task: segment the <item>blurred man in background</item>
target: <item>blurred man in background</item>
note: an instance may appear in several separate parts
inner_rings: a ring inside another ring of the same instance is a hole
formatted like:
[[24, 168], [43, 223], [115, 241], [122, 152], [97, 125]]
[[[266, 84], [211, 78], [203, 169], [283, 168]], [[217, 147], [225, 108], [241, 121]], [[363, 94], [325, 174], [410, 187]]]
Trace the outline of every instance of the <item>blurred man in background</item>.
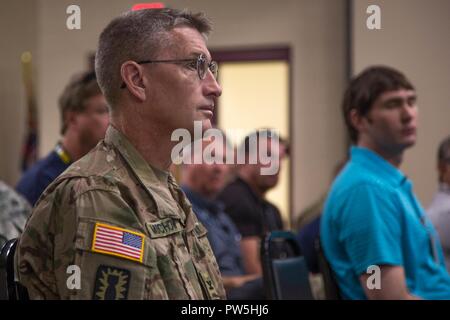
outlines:
[[24, 173], [15, 189], [24, 196], [29, 202], [33, 206], [48, 185], [74, 162], [86, 154], [104, 137], [109, 121], [109, 115], [106, 101], [97, 83], [95, 72], [91, 71], [73, 76], [65, 88], [59, 100], [59, 108], [61, 119], [61, 133], [62, 137], [53, 150], [44, 158], [39, 161]]
[[[261, 129], [246, 136], [240, 147], [240, 152], [245, 154], [245, 163], [237, 165], [237, 178], [224, 188], [217, 198], [225, 204], [225, 212], [229, 214], [242, 236], [241, 247], [246, 273], [251, 274], [262, 274], [262, 269], [260, 257], [260, 246], [261, 240], [267, 232], [283, 229], [283, 224], [279, 210], [274, 204], [265, 199], [266, 192], [277, 185], [282, 160], [287, 154], [287, 145], [273, 130]], [[268, 164], [263, 164], [260, 157], [262, 150], [266, 150], [272, 161]], [[278, 169], [272, 174], [264, 174], [262, 170], [272, 165]], [[255, 154], [257, 159], [256, 163], [251, 163], [250, 159]]]
[[264, 299], [264, 292], [262, 278], [257, 274], [247, 274], [244, 268], [240, 245], [241, 237], [236, 227], [224, 210], [224, 205], [215, 198], [224, 186], [230, 165], [226, 163], [226, 152], [230, 150], [227, 146], [226, 137], [224, 143], [219, 143], [215, 140], [204, 140], [202, 149], [198, 150], [194, 149], [193, 158], [196, 152], [201, 152], [208, 146], [213, 147], [212, 156], [219, 161], [209, 164], [202, 158], [202, 163], [194, 163], [183, 165], [182, 187], [192, 204], [199, 221], [209, 230], [207, 235], [221, 272], [223, 283], [226, 290], [228, 299], [236, 300], [245, 299]]
[[429, 216], [435, 227], [439, 235], [442, 245], [446, 262], [447, 269], [450, 273], [450, 136], [441, 142], [438, 151], [437, 163], [439, 179], [439, 190], [435, 195], [431, 204], [427, 211]]
[[10, 187], [0, 180], [0, 249], [6, 241], [18, 237], [22, 233], [26, 220], [31, 212], [31, 207], [25, 199], [14, 191], [11, 187]]

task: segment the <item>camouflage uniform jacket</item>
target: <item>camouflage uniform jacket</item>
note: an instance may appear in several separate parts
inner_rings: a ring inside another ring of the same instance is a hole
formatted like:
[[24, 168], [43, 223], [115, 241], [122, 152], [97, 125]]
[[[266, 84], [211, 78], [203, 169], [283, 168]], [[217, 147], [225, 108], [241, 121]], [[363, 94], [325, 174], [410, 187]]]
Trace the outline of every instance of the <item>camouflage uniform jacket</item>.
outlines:
[[206, 230], [193, 213], [191, 205], [170, 174], [150, 167], [126, 138], [111, 125], [102, 141], [87, 155], [72, 165], [48, 187], [34, 209], [20, 240], [16, 260], [20, 282], [27, 287], [31, 298], [42, 299], [215, 299], [225, 298], [225, 293], [216, 261], [206, 236]]
[[23, 230], [26, 221], [31, 211], [31, 207], [25, 199], [14, 191], [11, 187], [0, 181], [0, 249], [6, 241], [13, 238], [17, 238]]

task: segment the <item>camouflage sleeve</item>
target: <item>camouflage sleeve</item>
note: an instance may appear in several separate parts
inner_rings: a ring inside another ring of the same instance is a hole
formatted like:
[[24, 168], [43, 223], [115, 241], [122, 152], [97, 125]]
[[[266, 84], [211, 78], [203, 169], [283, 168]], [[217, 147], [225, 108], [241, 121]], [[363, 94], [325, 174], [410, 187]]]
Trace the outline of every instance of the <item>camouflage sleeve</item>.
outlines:
[[[145, 239], [135, 213], [123, 198], [117, 186], [105, 184], [98, 176], [89, 178], [73, 179], [62, 183], [40, 200], [25, 228], [24, 232], [20, 240], [17, 260], [21, 283], [26, 286], [32, 299], [144, 299], [145, 281], [150, 265], [155, 266], [155, 256], [150, 254], [149, 243], [143, 243]], [[113, 239], [118, 232], [136, 249], [132, 252], [128, 251], [118, 252], [121, 244]], [[110, 242], [101, 247], [95, 246], [101, 232], [108, 237]], [[148, 253], [144, 256], [144, 251]]]
[[8, 186], [1, 181], [0, 182], [0, 247], [8, 240], [18, 237], [23, 230], [26, 221], [31, 211], [31, 207], [25, 199]]
[[[16, 255], [17, 266], [19, 273], [19, 280], [28, 290], [29, 295], [31, 299], [59, 299], [59, 294], [55, 274], [55, 270], [61, 263], [60, 259], [55, 259], [55, 247], [56, 239], [60, 237], [62, 229], [57, 220], [64, 203], [69, 201], [67, 200], [69, 193], [65, 194], [64, 190], [67, 183], [63, 183], [52, 192], [54, 188], [50, 188], [37, 204], [30, 217], [20, 238]], [[73, 239], [75, 227], [64, 230], [66, 237]], [[68, 211], [65, 219], [72, 220], [73, 225], [75, 225], [75, 216]], [[70, 254], [65, 255], [67, 259], [73, 260], [73, 251], [68, 248]]]

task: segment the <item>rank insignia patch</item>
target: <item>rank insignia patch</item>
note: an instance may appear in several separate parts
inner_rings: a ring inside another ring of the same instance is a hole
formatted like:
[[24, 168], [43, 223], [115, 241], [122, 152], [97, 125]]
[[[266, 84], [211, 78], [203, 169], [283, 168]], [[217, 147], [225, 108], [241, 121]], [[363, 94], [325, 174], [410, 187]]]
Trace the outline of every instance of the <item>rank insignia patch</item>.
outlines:
[[115, 267], [100, 265], [97, 270], [95, 281], [93, 300], [123, 300], [127, 299], [129, 288], [130, 280], [131, 276], [129, 271], [124, 269], [120, 269]]
[[145, 235], [129, 230], [100, 223], [96, 223], [92, 244], [92, 251], [107, 254], [124, 258], [135, 261], [142, 262], [143, 258]]

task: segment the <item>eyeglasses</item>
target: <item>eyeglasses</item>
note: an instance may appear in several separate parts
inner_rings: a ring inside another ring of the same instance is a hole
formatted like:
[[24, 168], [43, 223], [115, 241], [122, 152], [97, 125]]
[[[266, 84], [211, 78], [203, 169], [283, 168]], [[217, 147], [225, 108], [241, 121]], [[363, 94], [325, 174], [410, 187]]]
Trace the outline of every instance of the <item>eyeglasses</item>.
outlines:
[[[200, 54], [196, 59], [190, 59], [168, 60], [147, 60], [136, 62], [139, 64], [161, 63], [184, 64], [193, 68], [196, 68], [198, 76], [202, 81], [206, 76], [207, 71], [210, 70], [213, 75], [215, 79], [217, 79], [218, 73], [218, 65], [216, 61], [212, 61], [208, 63], [207, 59], [204, 54]], [[125, 88], [127, 86], [123, 82], [121, 88]]]

